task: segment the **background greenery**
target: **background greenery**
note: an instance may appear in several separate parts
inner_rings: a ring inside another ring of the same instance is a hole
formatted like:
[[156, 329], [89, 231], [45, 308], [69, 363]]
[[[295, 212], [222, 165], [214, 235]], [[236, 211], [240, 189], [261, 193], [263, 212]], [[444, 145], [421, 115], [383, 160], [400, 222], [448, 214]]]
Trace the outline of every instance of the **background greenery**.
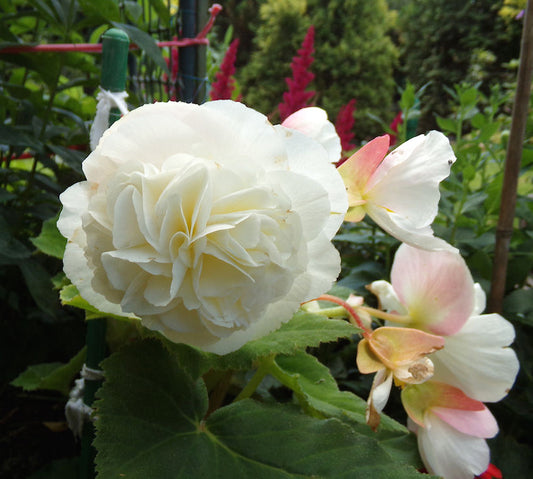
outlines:
[[[342, 104], [357, 98], [355, 134], [358, 144], [387, 130], [388, 123], [399, 110], [415, 112], [421, 106], [419, 133], [435, 126], [451, 138], [457, 158], [450, 178], [443, 183], [441, 209], [435, 225], [436, 233], [460, 248], [477, 281], [488, 291], [492, 268], [492, 258], [522, 21], [514, 18], [526, 2], [479, 0], [468, 2], [433, 0], [325, 1], [319, 0], [228, 0], [213, 32], [208, 69], [211, 79], [232, 36], [240, 39], [236, 77], [245, 102], [276, 120], [277, 106], [286, 88], [284, 78], [290, 75], [290, 63], [311, 23], [316, 27], [313, 89], [317, 91], [315, 102], [334, 118]], [[98, 55], [79, 53], [0, 54], [0, 365], [0, 478], [61, 477], [59, 470], [71, 471], [68, 458], [77, 456], [78, 446], [64, 425], [63, 412], [68, 387], [78, 370], [84, 338], [84, 320], [78, 309], [60, 306], [57, 290], [66, 282], [61, 272], [61, 246], [53, 223], [60, 206], [58, 194], [81, 177], [81, 162], [88, 152], [88, 130], [95, 111], [100, 69]], [[175, 3], [95, 0], [0, 0], [0, 46], [22, 43], [96, 42], [111, 25], [125, 28], [141, 49], [130, 57], [130, 104], [137, 106], [146, 92], [135, 78], [144, 67], [162, 76], [166, 62], [148, 33], [153, 29], [172, 26]], [[533, 300], [531, 272], [533, 268], [533, 186], [531, 168], [533, 161], [533, 118], [530, 114], [526, 135], [514, 233], [512, 243], [504, 314], [514, 325], [518, 335], [514, 345], [522, 364], [517, 383], [506, 400], [493, 407], [502, 431], [491, 443], [494, 461], [507, 477], [527, 477], [532, 466], [529, 452], [532, 444], [529, 432], [533, 426]], [[341, 285], [365, 294], [364, 284], [387, 277], [397, 242], [380, 232], [370, 220], [355, 227], [345, 226], [335, 240], [344, 258]], [[347, 339], [311, 349], [344, 390], [366, 397], [370, 381], [355, 370], [355, 345]], [[284, 398], [288, 392], [279, 381], [264, 385], [263, 400]], [[393, 403], [387, 411], [394, 417], [404, 422], [400, 407]], [[246, 381], [239, 371], [232, 378], [237, 387]], [[33, 366], [15, 385], [9, 384], [29, 366]], [[169, 97], [163, 83], [157, 98]], [[51, 469], [48, 463], [55, 458], [65, 458]], [[115, 343], [123, 338], [123, 332], [115, 332]], [[406, 139], [405, 124], [398, 137]], [[27, 159], [13, 159], [27, 153]]]

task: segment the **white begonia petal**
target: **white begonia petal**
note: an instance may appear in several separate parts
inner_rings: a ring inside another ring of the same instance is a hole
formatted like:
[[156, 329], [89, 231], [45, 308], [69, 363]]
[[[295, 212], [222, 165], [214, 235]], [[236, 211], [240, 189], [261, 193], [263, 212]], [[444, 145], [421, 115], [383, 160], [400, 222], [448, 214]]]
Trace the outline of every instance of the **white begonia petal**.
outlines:
[[328, 194], [329, 201], [331, 205], [331, 213], [323, 230], [331, 239], [335, 235], [343, 221], [348, 205], [346, 190], [342, 179], [334, 165], [325, 160], [325, 150], [313, 140], [296, 131], [291, 131], [278, 125], [275, 130], [285, 139], [288, 156], [288, 168], [292, 171], [312, 179], [322, 186]]
[[82, 218], [81, 211], [86, 211], [88, 207], [89, 197], [89, 191], [90, 187], [88, 182], [82, 181], [71, 186], [60, 195], [60, 200], [63, 206], [61, 214], [57, 222], [57, 226], [62, 235], [67, 238], [72, 237], [77, 229], [78, 230], [82, 225]]
[[375, 204], [402, 217], [416, 229], [431, 225], [437, 213], [440, 195], [439, 190], [439, 183], [449, 175], [451, 165], [455, 160], [455, 156], [447, 138], [440, 132], [433, 131], [424, 136], [422, 135], [408, 141], [387, 155], [370, 179], [365, 196], [367, 201]]
[[478, 316], [471, 316], [461, 330], [452, 336], [445, 338], [445, 347], [431, 356], [435, 366], [434, 380], [447, 383], [460, 389], [471, 398], [484, 402], [497, 402], [507, 395], [513, 384], [519, 369], [519, 363], [515, 352], [508, 347], [513, 341], [515, 336], [513, 325], [497, 314], [489, 314]]
[[291, 129], [296, 130], [313, 139], [322, 145], [328, 153], [329, 161], [334, 163], [340, 160], [342, 151], [340, 139], [333, 124], [328, 119], [327, 114], [323, 109], [316, 107], [307, 107], [299, 110], [289, 116], [282, 122], [282, 126]]
[[113, 303], [107, 300], [105, 296], [94, 290], [92, 283], [94, 276], [86, 258], [83, 247], [75, 241], [76, 234], [71, 237], [73, 241], [69, 241], [66, 246], [63, 259], [64, 263], [64, 271], [67, 276], [77, 288], [82, 297], [93, 306], [102, 312], [125, 317], [136, 318], [135, 315], [124, 312], [119, 304]]
[[412, 322], [410, 326], [440, 335], [447, 336], [456, 333], [465, 323], [474, 307], [475, 291], [473, 279], [467, 266], [460, 254], [447, 251], [430, 252], [402, 244], [396, 253], [391, 272], [391, 283], [401, 302], [407, 309]]
[[435, 414], [427, 412], [424, 419], [424, 426], [417, 429], [418, 444], [421, 457], [428, 471], [432, 474], [438, 475], [448, 479], [473, 479], [474, 476], [482, 474], [487, 469], [490, 459], [490, 451], [485, 439], [471, 436], [460, 432], [439, 418]]
[[486, 307], [486, 295], [484, 291], [479, 283], [475, 283], [474, 288], [475, 286], [475, 295], [474, 306], [473, 310], [471, 314], [474, 315], [478, 315], [482, 314]]
[[458, 251], [452, 246], [441, 238], [435, 237], [433, 231], [430, 226], [418, 227], [412, 224], [409, 218], [393, 212], [373, 203], [369, 202], [365, 205], [365, 211], [382, 229], [395, 238], [411, 246], [430, 251]]
[[407, 313], [405, 306], [401, 304], [399, 299], [393, 287], [389, 282], [382, 280], [372, 282], [368, 287], [368, 290], [378, 297], [380, 308], [388, 312], [392, 312], [403, 315]]
[[406, 142], [385, 157], [369, 180], [364, 195], [366, 213], [384, 230], [401, 241], [416, 247], [429, 250], [455, 250], [452, 246], [440, 239], [434, 237], [430, 226], [437, 213], [440, 195], [439, 183], [449, 175], [450, 166], [456, 160], [448, 140], [442, 133], [433, 131], [425, 135], [421, 135]]
[[268, 333], [290, 319], [301, 303], [319, 296], [329, 289], [340, 270], [340, 256], [330, 241], [342, 221], [347, 205], [346, 193], [340, 176], [329, 160], [323, 147], [298, 132], [272, 126], [263, 115], [231, 101], [219, 101], [200, 106], [180, 103], [146, 105], [126, 115], [109, 129], [83, 165], [88, 181], [65, 193], [65, 209], [60, 222], [63, 231], [73, 245], [66, 257], [65, 271], [85, 298], [104, 311], [115, 313], [125, 311], [137, 314], [146, 326], [161, 332], [173, 341], [184, 342], [221, 354], [235, 350], [247, 341]]
[[391, 371], [386, 369], [382, 369], [375, 374], [372, 389], [369, 397], [369, 401], [377, 412], [381, 413], [387, 404], [390, 394], [392, 386], [393, 375]]

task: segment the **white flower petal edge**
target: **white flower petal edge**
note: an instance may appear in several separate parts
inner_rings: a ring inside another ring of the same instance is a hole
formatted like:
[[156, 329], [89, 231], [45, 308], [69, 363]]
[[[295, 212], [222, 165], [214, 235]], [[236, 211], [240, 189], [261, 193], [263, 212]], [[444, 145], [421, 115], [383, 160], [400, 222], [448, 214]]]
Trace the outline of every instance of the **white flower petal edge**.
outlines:
[[372, 283], [366, 288], [378, 298], [380, 309], [393, 313], [404, 315], [408, 313], [405, 307], [400, 301], [392, 285], [388, 282], [384, 280], [380, 280], [372, 282]]
[[432, 412], [425, 414], [424, 423], [425, 427], [418, 427], [409, 419], [409, 427], [416, 430], [420, 455], [426, 467], [431, 474], [439, 475], [447, 479], [473, 479], [475, 475], [480, 475], [487, 469], [490, 459], [490, 451], [485, 439], [462, 433], [445, 422]]
[[65, 270], [84, 298], [103, 312], [136, 314], [148, 328], [160, 331], [171, 340], [190, 344], [221, 355], [237, 349], [246, 342], [268, 333], [290, 318], [302, 302], [315, 298], [327, 291], [340, 271], [340, 257], [331, 242], [348, 207], [343, 181], [320, 144], [296, 131], [272, 126], [263, 115], [235, 102], [218, 100], [201, 106], [175, 102], [147, 105], [131, 112], [116, 123], [105, 133], [96, 149], [82, 165], [88, 181], [73, 186], [61, 196], [65, 208], [57, 225], [68, 240]]
[[323, 109], [316, 107], [307, 107], [299, 110], [292, 114], [283, 121], [281, 125], [292, 130], [296, 130], [313, 139], [322, 145], [328, 153], [329, 160], [332, 164], [340, 160], [342, 150], [340, 139], [333, 124], [328, 119], [327, 114]]
[[420, 135], [408, 141], [388, 154], [372, 175], [366, 188], [365, 196], [366, 202], [365, 209], [369, 216], [387, 232], [401, 241], [416, 247], [429, 250], [455, 250], [452, 246], [440, 239], [433, 236], [433, 232], [430, 226], [437, 213], [440, 196], [439, 183], [449, 175], [450, 169], [455, 160], [455, 156], [447, 138], [440, 132], [432, 131], [425, 135]]
[[478, 316], [472, 316], [458, 333], [445, 338], [445, 347], [431, 356], [435, 366], [434, 380], [447, 383], [460, 389], [471, 398], [484, 402], [497, 402], [507, 395], [513, 385], [519, 369], [519, 362], [515, 353], [509, 346], [514, 341], [515, 333], [512, 324], [497, 314], [487, 314]]

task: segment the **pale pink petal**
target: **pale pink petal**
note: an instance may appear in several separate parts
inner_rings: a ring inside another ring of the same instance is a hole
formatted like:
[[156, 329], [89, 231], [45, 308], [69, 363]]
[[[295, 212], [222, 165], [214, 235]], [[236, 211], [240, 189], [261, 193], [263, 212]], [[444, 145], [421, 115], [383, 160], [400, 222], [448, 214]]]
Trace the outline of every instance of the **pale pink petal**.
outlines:
[[424, 427], [419, 427], [417, 431], [419, 451], [422, 459], [428, 471], [433, 474], [441, 476], [447, 479], [472, 479], [476, 475], [482, 474], [488, 467], [490, 460], [490, 450], [485, 440], [462, 433], [430, 412], [425, 416]]
[[477, 400], [485, 402], [497, 402], [507, 395], [514, 382], [519, 369], [519, 363], [515, 352], [508, 347], [513, 341], [515, 335], [513, 325], [497, 314], [490, 314], [478, 316], [472, 316], [458, 333], [446, 338], [445, 347], [431, 356], [435, 366], [434, 380], [445, 382], [461, 389], [469, 396]]
[[336, 132], [335, 127], [328, 119], [327, 114], [323, 109], [315, 107], [307, 107], [299, 110], [292, 114], [283, 121], [281, 126], [298, 131], [320, 143], [324, 147], [328, 153], [329, 161], [333, 163], [339, 161], [342, 149], [339, 136]]
[[344, 179], [350, 194], [350, 188], [354, 188], [363, 192], [367, 190], [367, 183], [380, 164], [383, 160], [388, 150], [390, 143], [390, 135], [383, 135], [372, 140], [362, 147], [356, 152], [338, 168], [339, 172]]
[[409, 326], [429, 331], [435, 334], [446, 336], [454, 334], [464, 325], [473, 309], [475, 292], [473, 279], [463, 259], [460, 254], [447, 251], [431, 252], [414, 248], [402, 243], [396, 254], [391, 272], [391, 282], [402, 304], [406, 306], [409, 315], [413, 321]]
[[482, 411], [473, 411], [453, 409], [442, 407], [434, 407], [431, 411], [442, 420], [462, 433], [481, 438], [493, 438], [498, 432], [498, 425], [493, 415], [486, 406]]
[[422, 426], [424, 425], [425, 415], [427, 411], [437, 407], [469, 411], [480, 411], [486, 408], [484, 404], [465, 395], [463, 391], [455, 387], [445, 383], [430, 380], [421, 384], [413, 385], [409, 385], [403, 388], [401, 392], [401, 400], [405, 410], [410, 418], [417, 423]]

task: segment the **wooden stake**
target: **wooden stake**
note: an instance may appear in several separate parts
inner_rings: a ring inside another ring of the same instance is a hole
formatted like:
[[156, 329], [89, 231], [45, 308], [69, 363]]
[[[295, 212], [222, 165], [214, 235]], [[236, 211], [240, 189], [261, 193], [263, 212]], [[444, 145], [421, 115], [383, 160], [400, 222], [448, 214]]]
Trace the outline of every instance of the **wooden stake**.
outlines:
[[492, 280], [488, 304], [488, 311], [501, 313], [505, 291], [508, 259], [509, 246], [513, 231], [517, 193], [517, 188], [520, 169], [525, 130], [528, 114], [533, 66], [533, 0], [528, 0], [524, 20], [521, 45], [520, 62], [517, 79], [517, 84], [512, 115], [512, 120], [506, 159], [499, 218], [496, 234]]

